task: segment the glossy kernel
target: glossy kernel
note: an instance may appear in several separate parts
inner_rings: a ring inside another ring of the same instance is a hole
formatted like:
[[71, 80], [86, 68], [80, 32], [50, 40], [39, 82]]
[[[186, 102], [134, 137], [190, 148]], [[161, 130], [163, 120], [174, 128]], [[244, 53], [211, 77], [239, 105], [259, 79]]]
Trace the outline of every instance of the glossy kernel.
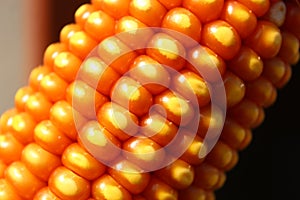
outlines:
[[0, 179], [0, 199], [5, 200], [23, 200], [23, 198], [22, 198], [17, 194], [16, 194], [15, 190], [9, 182], [8, 184], [8, 181], [4, 179]]
[[252, 131], [249, 129], [246, 131], [246, 136], [244, 140], [239, 147], [239, 150], [242, 150], [249, 146], [251, 144], [253, 137]]
[[82, 30], [82, 29], [78, 24], [72, 23], [70, 24], [68, 24], [63, 27], [60, 32], [60, 42], [65, 44], [67, 48], [69, 45], [69, 41], [72, 36], [77, 32]]
[[[193, 136], [190, 131], [185, 131], [181, 137], [183, 139], [178, 144], [177, 148], [181, 147], [182, 149], [186, 149], [184, 153], [180, 156], [180, 159], [190, 164], [195, 165], [200, 165], [203, 161], [207, 153], [207, 150], [203, 142], [203, 139], [197, 135]], [[188, 147], [187, 148], [187, 143], [188, 143], [191, 141]]]
[[158, 113], [151, 113], [150, 115], [143, 118], [142, 118], [140, 123], [141, 129], [141, 133], [148, 137], [157, 143], [162, 146], [164, 146], [171, 142], [177, 134], [178, 128], [174, 123], [166, 119], [161, 115]]
[[140, 168], [136, 165], [129, 161], [123, 158], [120, 159], [122, 160], [118, 160], [113, 164], [112, 168], [108, 168], [108, 173], [120, 184], [126, 189], [130, 192], [134, 194], [138, 194], [142, 192], [145, 189], [149, 182], [151, 176], [150, 173], [142, 172]]
[[165, 147], [166, 151], [169, 155], [178, 157], [182, 160], [192, 165], [198, 165], [202, 163], [207, 153], [207, 149], [204, 144], [203, 139], [187, 128], [180, 128], [182, 129], [178, 129], [178, 131], [177, 135], [174, 139], [169, 145]]
[[170, 75], [167, 69], [155, 60], [145, 55], [140, 55], [142, 56], [137, 57], [134, 61], [130, 68], [130, 72], [129, 73], [131, 77], [141, 83], [152, 95], [156, 95], [160, 93], [168, 88], [170, 83], [171, 79]]
[[82, 5], [76, 10], [76, 11], [74, 15], [75, 20], [76, 24], [77, 24], [81, 27], [85, 27], [84, 26], [87, 20], [91, 13], [92, 13], [97, 9], [92, 5], [87, 3]]
[[21, 142], [22, 144], [26, 144], [33, 141], [33, 131], [35, 127], [36, 123], [36, 122], [32, 116], [29, 113], [25, 112], [21, 112], [23, 113], [19, 113], [12, 118], [12, 130], [11, 132], [15, 138]]
[[[253, 124], [252, 128], [254, 129], [260, 126], [263, 122], [265, 118], [265, 111], [264, 107], [259, 107], [259, 111], [258, 116], [256, 120]], [[265, 107], [269, 107], [268, 106], [273, 104], [277, 97], [277, 91], [275, 90], [273, 90], [270, 98], [266, 104], [268, 105]]]
[[109, 100], [105, 97], [105, 96], [101, 94], [84, 82], [80, 80], [76, 80], [69, 85], [67, 89], [66, 95], [66, 99], [72, 107], [74, 109], [78, 111], [79, 113], [87, 118], [91, 119], [95, 119], [97, 110], [106, 102]]
[[130, 66], [133, 61], [137, 56], [136, 52], [131, 50], [127, 45], [115, 36], [114, 37], [110, 37], [102, 41], [98, 46], [97, 53], [101, 59], [105, 63], [111, 67], [117, 72], [120, 74], [124, 74], [128, 71]]
[[196, 120], [200, 120], [196, 122], [192, 121], [192, 124], [199, 123], [197, 134], [198, 135], [202, 138], [206, 137], [211, 139], [219, 136], [221, 130], [222, 130], [225, 118], [225, 114], [223, 110], [219, 107], [215, 106], [212, 107], [210, 103], [208, 105], [201, 108], [200, 111], [200, 119], [194, 119]]
[[232, 108], [231, 108], [229, 112], [229, 116], [230, 116], [238, 121], [239, 123], [247, 128], [252, 128], [252, 127], [256, 122], [259, 116], [259, 114], [260, 110], [258, 105], [252, 101], [246, 98], [238, 104]]
[[298, 62], [299, 58], [299, 49], [300, 43], [298, 38], [294, 35], [288, 32], [284, 31], [281, 32], [282, 38], [282, 43], [278, 56], [279, 57], [284, 61], [289, 64], [294, 65]]
[[264, 15], [268, 10], [270, 6], [270, 0], [238, 0], [238, 1], [246, 6], [252, 11], [254, 12], [256, 16], [260, 17]]
[[77, 143], [73, 143], [66, 148], [62, 156], [62, 162], [64, 166], [68, 168], [77, 174], [84, 178], [88, 180], [92, 180], [97, 178], [101, 176], [105, 171], [106, 167], [98, 161], [83, 148], [78, 144]]
[[286, 64], [281, 58], [275, 57], [275, 58], [264, 60], [263, 76], [269, 80], [270, 81], [275, 85], [281, 81], [285, 75], [286, 71]]
[[48, 184], [52, 192], [56, 195], [62, 199], [69, 200], [85, 200], [90, 196], [91, 188], [90, 183], [85, 179], [74, 173], [68, 169], [64, 167], [58, 167], [51, 175], [49, 179]]
[[148, 199], [163, 199], [174, 200], [178, 199], [178, 192], [170, 186], [164, 182], [158, 179], [159, 178], [152, 177], [147, 187], [143, 192], [143, 196], [144, 196]]
[[102, 0], [100, 4], [101, 9], [105, 11], [108, 14], [116, 19], [118, 19], [124, 16], [130, 15], [129, 14], [129, 6], [130, 0]]
[[141, 1], [137, 0], [133, 0], [130, 2], [129, 11], [130, 15], [136, 18], [148, 26], [153, 27], [159, 27], [161, 24], [163, 18], [167, 11], [165, 7], [160, 3], [156, 0], [147, 0]]
[[217, 19], [219, 16], [222, 10], [224, 2], [224, 0], [183, 0], [183, 7], [184, 7], [190, 10], [199, 18], [201, 22], [206, 23]]
[[59, 101], [54, 104], [50, 110], [50, 116], [49, 118], [52, 122], [57, 128], [59, 130], [62, 132], [72, 140], [76, 140], [77, 136], [77, 132], [80, 127], [85, 123], [85, 118], [79, 113], [67, 102], [63, 100], [64, 101]]
[[37, 191], [46, 185], [46, 183], [42, 181], [32, 174], [25, 165], [21, 162], [18, 161], [13, 163], [7, 168], [5, 175], [6, 180], [14, 187], [18, 195], [19, 195], [24, 198], [24, 199], [29, 200], [33, 199], [34, 196]]
[[34, 138], [35, 142], [49, 152], [57, 155], [61, 155], [66, 147], [71, 144], [71, 140], [62, 132], [57, 129], [50, 120], [46, 120], [37, 124], [34, 130]]
[[248, 8], [242, 4], [236, 1], [231, 1], [231, 0], [225, 2], [224, 7], [220, 18], [226, 21], [234, 27], [239, 34], [242, 39], [246, 38], [248, 36], [253, 32], [256, 27], [257, 23], [257, 19], [255, 15]]
[[132, 113], [127, 109], [126, 109], [119, 105], [111, 102], [106, 102], [100, 109], [97, 114], [98, 120], [100, 124], [101, 124], [109, 131], [119, 139], [123, 141], [136, 134], [138, 130], [138, 120], [137, 116]]
[[21, 154], [24, 147], [11, 133], [8, 133], [4, 134], [0, 134], [0, 155], [1, 159], [5, 164], [9, 164], [15, 161], [17, 161], [21, 158]]
[[99, 10], [100, 11], [96, 11], [90, 14], [85, 24], [84, 28], [87, 32], [88, 33], [98, 41], [102, 41], [105, 38], [110, 36], [114, 34], [114, 32], [115, 20], [110, 16], [103, 11]]
[[52, 106], [52, 104], [43, 93], [39, 92], [37, 92], [33, 94], [29, 96], [29, 97], [25, 104], [25, 111], [31, 115], [35, 120], [37, 122], [47, 119], [48, 119], [49, 115], [50, 109]]
[[217, 168], [207, 163], [203, 163], [203, 164], [196, 167], [195, 168], [195, 180], [194, 184], [199, 187], [207, 190], [214, 189], [215, 189], [221, 180], [222, 172]]
[[82, 59], [82, 60], [86, 58], [96, 46], [97, 44], [97, 42], [85, 32], [83, 31], [77, 31], [77, 32], [73, 34], [70, 38], [69, 43], [69, 48], [72, 53]]
[[160, 145], [148, 138], [140, 137], [132, 137], [123, 143], [123, 150], [124, 150], [130, 153], [125, 153], [124, 157], [129, 161], [135, 164], [140, 167], [142, 171], [146, 171], [150, 170], [154, 168], [160, 167], [162, 162], [163, 162], [165, 157], [165, 153], [164, 149], [162, 149]]
[[63, 52], [67, 50], [67, 45], [63, 43], [59, 43], [57, 42], [52, 44], [47, 47], [44, 53], [43, 59], [43, 63], [46, 67], [47, 66], [52, 69], [54, 65], [54, 61], [57, 56], [60, 52]]
[[15, 108], [11, 108], [7, 110], [2, 113], [0, 119], [0, 133], [4, 133], [12, 130], [12, 120], [14, 116], [18, 113], [20, 112]]
[[44, 181], [48, 181], [48, 179], [53, 170], [61, 165], [61, 162], [59, 157], [51, 153], [50, 153], [37, 144], [35, 143], [30, 143], [23, 149], [22, 154], [21, 160], [26, 166], [29, 170], [32, 173], [37, 177]]
[[208, 47], [224, 59], [227, 60], [231, 59], [239, 52], [241, 45], [241, 40], [239, 35], [235, 29], [230, 25], [226, 22], [222, 20], [218, 20], [211, 22], [204, 25], [202, 33], [202, 44], [206, 45]]
[[176, 161], [162, 169], [159, 170], [155, 172], [155, 175], [169, 185], [174, 188], [179, 189], [184, 189], [188, 187], [193, 183], [194, 179], [194, 170], [193, 166], [181, 160], [176, 160]]
[[272, 105], [276, 99], [273, 98], [273, 93], [276, 92], [276, 89], [270, 81], [262, 77], [259, 77], [259, 78], [253, 81], [246, 84], [247, 91], [246, 94], [247, 98], [251, 99], [253, 101], [259, 105], [264, 107], [268, 107]]
[[188, 61], [186, 68], [187, 68], [203, 78], [207, 81], [210, 82], [218, 81], [220, 80], [220, 76], [223, 76], [226, 70], [226, 65], [223, 59], [213, 51], [207, 47], [199, 45], [188, 52]]
[[15, 95], [14, 101], [15, 105], [15, 106], [18, 110], [19, 111], [24, 111], [25, 107], [25, 105], [28, 99], [34, 92], [34, 90], [29, 86], [24, 86], [26, 87], [22, 87], [18, 89]]
[[[163, 107], [156, 110], [161, 114], [164, 114], [165, 111], [167, 119], [173, 122], [178, 125], [183, 125], [183, 126], [187, 124], [193, 119], [194, 115], [194, 109], [191, 102], [181, 96], [176, 94], [169, 90], [166, 90], [166, 91], [156, 96], [154, 102], [159, 105]], [[164, 109], [164, 111], [162, 110], [160, 109]]]
[[50, 101], [54, 102], [65, 99], [66, 89], [68, 85], [69, 84], [65, 81], [55, 73], [53, 72], [52, 72], [43, 77], [43, 78], [40, 83], [40, 90]]
[[192, 71], [186, 70], [182, 70], [172, 78], [172, 88], [181, 95], [188, 100], [192, 102], [197, 106], [202, 107], [206, 105], [210, 102], [210, 95], [209, 88], [205, 80]]
[[[106, 164], [116, 159], [116, 157], [120, 155], [121, 142], [111, 133], [107, 130], [101, 125], [100, 125], [98, 121], [88, 121], [82, 128], [79, 133], [79, 140], [80, 144], [82, 144], [87, 148], [88, 152], [92, 154], [98, 161], [101, 161], [101, 163]], [[94, 175], [90, 175], [88, 176], [92, 176]]]
[[71, 81], [75, 80], [76, 76], [81, 64], [81, 60], [73, 54], [69, 52], [61, 52], [55, 57], [54, 64], [54, 72], [55, 72], [62, 78], [67, 82], [71, 82]]
[[226, 144], [230, 145], [233, 149], [237, 149], [240, 150], [244, 148], [244, 143], [247, 142], [249, 136], [247, 135], [251, 134], [251, 133], [250, 129], [248, 129], [240, 125], [236, 120], [229, 118], [227, 118], [225, 122], [224, 127], [222, 131], [221, 138]]
[[185, 57], [186, 53], [184, 48], [180, 42], [173, 37], [167, 34], [163, 33], [156, 33], [151, 39], [147, 45], [147, 47], [146, 54], [161, 64], [166, 66], [167, 67], [172, 69], [179, 70], [183, 68], [185, 63]]
[[281, 80], [277, 83], [274, 85], [278, 88], [282, 88], [288, 83], [291, 78], [292, 74], [292, 70], [291, 65], [290, 65], [286, 63], [285, 62], [284, 68], [285, 66], [285, 71], [284, 75]]
[[104, 175], [93, 182], [92, 189], [92, 195], [95, 200], [110, 199], [114, 199], [131, 200], [132, 198], [130, 193], [108, 174], [106, 174]]
[[243, 80], [237, 76], [233, 73], [229, 71], [227, 71], [224, 76], [224, 83], [226, 94], [227, 106], [230, 107], [234, 106], [235, 105], [241, 101], [244, 98], [246, 90], [246, 87]]
[[228, 145], [222, 141], [218, 141], [213, 148], [209, 153], [206, 159], [206, 161], [219, 169], [224, 170], [229, 166], [234, 158], [234, 152], [235, 150], [233, 149]]
[[116, 83], [112, 89], [111, 92], [110, 96], [112, 101], [118, 104], [127, 109], [134, 114], [138, 116], [142, 116], [148, 113], [151, 106], [152, 106], [153, 100], [151, 93], [142, 85], [138, 82], [131, 78], [124, 76], [123, 75]]
[[53, 193], [50, 189], [49, 187], [45, 187], [41, 189], [35, 194], [35, 195], [33, 199], [34, 200], [63, 200], [61, 199], [54, 194]]
[[139, 53], [144, 53], [145, 49], [146, 46], [148, 42], [153, 35], [153, 28], [149, 27], [137, 19], [131, 16], [124, 16], [116, 22], [116, 28], [115, 26], [117, 36], [119, 39], [132, 49], [136, 50]]
[[187, 39], [183, 38], [178, 33], [174, 34], [171, 32], [168, 33], [178, 40], [185, 46], [190, 46], [196, 44], [196, 42], [200, 42], [202, 25], [198, 18], [190, 11], [184, 8], [174, 8], [167, 12], [167, 13], [164, 17], [161, 27], [164, 28], [176, 31], [187, 36], [188, 37], [194, 40], [194, 43], [190, 43]]
[[261, 20], [259, 20], [257, 24], [256, 28], [252, 34], [246, 39], [245, 44], [246, 44], [250, 47], [260, 56], [267, 59], [274, 57], [277, 55], [280, 49], [282, 42], [282, 37], [279, 28], [272, 23], [267, 21]]
[[31, 71], [31, 72], [29, 76], [29, 81], [28, 79], [29, 85], [30, 87], [36, 91], [39, 89], [40, 83], [40, 82], [43, 78], [45, 76], [51, 72], [51, 69], [47, 66], [39, 66], [35, 68]]
[[90, 86], [95, 89], [99, 92], [104, 95], [109, 96], [111, 89], [120, 76], [115, 70], [108, 66], [100, 59], [96, 57], [89, 57], [89, 58], [85, 60], [81, 66], [80, 73], [78, 74], [78, 78], [86, 83]]
[[246, 46], [242, 46], [240, 50], [236, 56], [233, 59], [229, 61], [228, 66], [232, 72], [233, 72], [243, 80], [245, 81], [249, 81], [254, 80], [260, 76], [263, 71], [263, 62], [260, 57], [260, 56], [256, 55], [258, 54], [250, 48]]

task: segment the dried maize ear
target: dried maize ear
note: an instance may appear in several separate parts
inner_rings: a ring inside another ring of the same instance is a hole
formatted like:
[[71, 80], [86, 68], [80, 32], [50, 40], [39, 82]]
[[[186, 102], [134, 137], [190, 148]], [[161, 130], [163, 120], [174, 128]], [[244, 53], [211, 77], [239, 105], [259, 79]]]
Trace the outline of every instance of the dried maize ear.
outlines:
[[[299, 41], [300, 9], [295, 2], [278, 1], [222, 0], [147, 0], [143, 1], [135, 0], [93, 0], [80, 6], [74, 14], [74, 22], [61, 28], [59, 41], [48, 46], [44, 52], [43, 63], [32, 70], [28, 79], [28, 84], [17, 91], [14, 98], [15, 106], [1, 115], [0, 124], [0, 199], [7, 200], [46, 200], [116, 200], [168, 200], [173, 199], [202, 200], [215, 200], [214, 192], [225, 184], [227, 172], [233, 169], [238, 162], [239, 152], [250, 144], [253, 130], [265, 120], [265, 109], [276, 101], [278, 89], [286, 85], [292, 74], [292, 66], [299, 61]], [[221, 90], [223, 95], [218, 95]]]

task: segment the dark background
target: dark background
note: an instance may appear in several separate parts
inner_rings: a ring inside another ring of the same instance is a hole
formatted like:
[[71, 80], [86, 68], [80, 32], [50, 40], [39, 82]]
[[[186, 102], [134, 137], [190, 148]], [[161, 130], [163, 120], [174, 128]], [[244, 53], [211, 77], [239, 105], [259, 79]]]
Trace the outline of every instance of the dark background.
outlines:
[[[299, 161], [300, 146], [299, 115], [300, 111], [298, 103], [300, 102], [299, 94], [300, 92], [300, 64], [293, 67], [293, 74], [291, 80], [283, 89], [279, 90], [277, 100], [274, 105], [266, 110], [266, 117], [264, 123], [258, 128], [253, 131], [253, 140], [249, 147], [240, 153], [240, 159], [237, 165], [234, 169], [227, 173], [227, 180], [225, 184], [217, 193], [217, 200], [253, 200], [300, 199], [300, 195], [298, 191], [300, 176], [300, 165], [295, 161]], [[50, 42], [57, 42], [59, 37], [59, 32], [64, 25], [75, 21], [73, 15], [76, 9], [84, 2], [90, 2], [87, 0], [77, 0], [69, 1], [53, 0], [52, 8], [53, 12], [51, 29], [52, 31]]]
[[217, 193], [217, 200], [262, 200], [289, 199], [293, 200], [300, 199], [299, 187], [300, 185], [300, 167], [299, 162], [300, 144], [299, 117], [300, 109], [298, 104], [300, 101], [299, 95], [300, 87], [300, 63], [296, 66], [293, 66], [293, 74], [291, 80], [283, 89], [279, 90], [277, 100], [274, 105], [266, 109], [266, 116], [265, 120], [261, 126], [253, 131], [253, 140], [249, 147], [240, 153], [240, 159], [236, 167], [227, 174], [228, 178], [224, 186]]

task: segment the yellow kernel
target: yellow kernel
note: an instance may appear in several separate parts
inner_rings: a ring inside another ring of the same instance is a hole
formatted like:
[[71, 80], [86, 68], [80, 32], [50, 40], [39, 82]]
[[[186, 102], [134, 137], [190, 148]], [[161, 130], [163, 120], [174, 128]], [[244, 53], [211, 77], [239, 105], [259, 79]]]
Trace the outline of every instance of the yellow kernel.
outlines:
[[229, 27], [228, 27], [223, 26], [219, 27], [212, 31], [215, 31], [215, 36], [218, 41], [219, 42], [223, 45], [227, 47], [233, 46], [236, 42], [234, 33], [233, 32]]
[[62, 176], [57, 179], [56, 178], [54, 183], [56, 188], [62, 193], [67, 196], [73, 196], [77, 194], [77, 192], [78, 188], [76, 183], [73, 179], [67, 178], [65, 178]]

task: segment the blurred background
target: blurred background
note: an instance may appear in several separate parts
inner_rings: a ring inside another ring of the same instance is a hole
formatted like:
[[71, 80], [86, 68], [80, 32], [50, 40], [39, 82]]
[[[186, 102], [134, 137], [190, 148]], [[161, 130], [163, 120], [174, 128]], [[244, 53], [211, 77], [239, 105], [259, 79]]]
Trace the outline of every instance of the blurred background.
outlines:
[[30, 72], [32, 68], [42, 64], [42, 60], [44, 51], [48, 45], [59, 40], [59, 33], [62, 27], [66, 24], [74, 22], [73, 15], [76, 9], [82, 4], [90, 1], [86, 0], [70, 0], [66, 1], [56, 0], [1, 0], [0, 13], [1, 36], [0, 39], [0, 88], [1, 94], [0, 113], [2, 113], [6, 110], [14, 105], [13, 101], [16, 90], [22, 86], [26, 85]]
[[[300, 142], [299, 115], [300, 111], [299, 106], [300, 99], [298, 94], [300, 90], [300, 65], [293, 67], [293, 75], [287, 86], [278, 92], [278, 98], [275, 104], [266, 110], [266, 118], [262, 126], [253, 131], [254, 138], [251, 144], [247, 149], [240, 153], [240, 160], [237, 166], [226, 175], [228, 179], [223, 188], [217, 191], [217, 200], [259, 200], [282, 199], [300, 199], [298, 188], [300, 178], [299, 173], [300, 165], [295, 163], [300, 157]], [[27, 79], [32, 68], [41, 64], [44, 50], [51, 43], [59, 40], [59, 32], [63, 26], [74, 21], [73, 15], [75, 11], [81, 4], [89, 2], [88, 0], [69, 0], [65, 1], [59, 0], [1, 0], [0, 13], [0, 23], [1, 27], [0, 48], [0, 114], [14, 105], [14, 95], [17, 89], [27, 84]]]

